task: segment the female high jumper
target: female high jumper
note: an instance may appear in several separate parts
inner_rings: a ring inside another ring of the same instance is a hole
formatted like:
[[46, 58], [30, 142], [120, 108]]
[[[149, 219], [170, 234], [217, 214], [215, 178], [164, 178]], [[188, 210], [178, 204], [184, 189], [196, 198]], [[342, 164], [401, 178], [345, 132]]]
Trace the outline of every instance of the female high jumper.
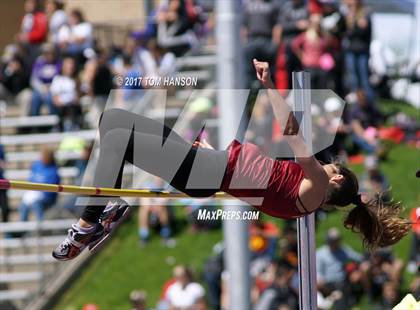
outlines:
[[[274, 87], [270, 77], [268, 63], [254, 60], [257, 78], [266, 89], [276, 118], [285, 131], [285, 138], [296, 156], [297, 162], [273, 159], [264, 155], [256, 145], [235, 140], [224, 150], [215, 150], [205, 141], [197, 141], [191, 145], [171, 129], [156, 121], [123, 110], [113, 109], [103, 113], [100, 123], [100, 154], [93, 181], [94, 186], [120, 188], [124, 163], [116, 168], [118, 177], [115, 181], [115, 171], [110, 163], [121, 162], [121, 153], [125, 160], [151, 174], [163, 179], [176, 189], [192, 197], [209, 197], [219, 191], [223, 191], [237, 198], [248, 202], [259, 210], [272, 216], [287, 219], [297, 218], [313, 212], [320, 208], [345, 207], [352, 204], [356, 205], [347, 213], [344, 223], [345, 227], [361, 234], [366, 247], [371, 248], [388, 246], [394, 244], [407, 234], [410, 228], [409, 221], [400, 217], [401, 208], [399, 204], [382, 202], [380, 198], [370, 200], [360, 194], [358, 182], [354, 173], [341, 164], [336, 163], [323, 165], [308, 153], [303, 139], [297, 134], [293, 134], [295, 121], [289, 118], [290, 109]], [[67, 237], [51, 254], [58, 260], [70, 260], [79, 255], [86, 247], [92, 249], [102, 242], [123, 219], [129, 207], [118, 199], [103, 205], [89, 203], [78, 222], [71, 227]], [[222, 170], [220, 186], [209, 188], [198, 187], [193, 188], [188, 182], [194, 169], [195, 174], [203, 176], [207, 179], [216, 179]], [[170, 164], [177, 154], [186, 154], [172, 175], [167, 172], [173, 168]], [[123, 150], [119, 138], [128, 136], [124, 131], [129, 131], [128, 141]], [[133, 144], [140, 148], [141, 154], [133, 156]], [[261, 203], [251, 203], [253, 197], [264, 197]], [[231, 186], [232, 182], [248, 185], [242, 188]], [[193, 165], [198, 154], [201, 160], [201, 165]], [[162, 145], [166, 148], [166, 152], [161, 153]]]

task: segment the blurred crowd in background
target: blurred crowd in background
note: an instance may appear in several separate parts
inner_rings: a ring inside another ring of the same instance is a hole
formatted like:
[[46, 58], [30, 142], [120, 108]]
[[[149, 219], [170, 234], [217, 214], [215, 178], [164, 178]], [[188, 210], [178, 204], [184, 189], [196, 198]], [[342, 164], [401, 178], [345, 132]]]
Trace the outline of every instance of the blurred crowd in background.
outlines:
[[[175, 60], [184, 55], [199, 55], [201, 46], [214, 43], [214, 15], [211, 1], [185, 0], [163, 1], [150, 15], [144, 28], [130, 32], [122, 46], [103, 46], [94, 36], [94, 26], [85, 18], [82, 9], [67, 10], [62, 0], [26, 0], [21, 27], [14, 42], [5, 47], [0, 66], [0, 99], [8, 105], [19, 105], [21, 116], [58, 115], [59, 121], [51, 132], [68, 132], [95, 127], [111, 90], [119, 87], [113, 77], [156, 77], [173, 76], [176, 72]], [[383, 92], [385, 77], [372, 74], [370, 69], [372, 32], [371, 10], [360, 0], [346, 0], [339, 2], [328, 0], [242, 0], [241, 37], [245, 67], [245, 82], [248, 87], [259, 88], [252, 65], [253, 58], [270, 62], [272, 77], [278, 89], [291, 89], [291, 71], [310, 71], [312, 88], [333, 90], [348, 102], [344, 114], [336, 118], [338, 133], [333, 145], [316, 156], [325, 163], [337, 156], [345, 157], [348, 162], [362, 164], [365, 168], [361, 180], [361, 190], [374, 195], [390, 188], [387, 178], [379, 167], [379, 161], [386, 160], [390, 145], [383, 141], [415, 144], [419, 136], [419, 123], [402, 112], [386, 114], [380, 111], [379, 96], [390, 95]], [[356, 252], [342, 242], [340, 232], [331, 227], [317, 253], [318, 304], [320, 309], [349, 309], [365, 295], [376, 309], [391, 309], [401, 298], [400, 286], [405, 266], [400, 258], [390, 249], [382, 249], [370, 254]], [[256, 310], [297, 309], [297, 243], [295, 222], [287, 222], [281, 230], [271, 220], [252, 222], [250, 228], [252, 300]], [[223, 266], [223, 243], [215, 246], [213, 255], [206, 262], [201, 276], [195, 275], [188, 266], [175, 266], [172, 277], [163, 286], [158, 309], [227, 309], [226, 280], [229, 276]], [[175, 218], [170, 207], [142, 201], [139, 211], [139, 245], [145, 247], [156, 230], [167, 247], [176, 246], [172, 228]], [[247, 130], [247, 140], [263, 147], [281, 142], [281, 135], [268, 110], [271, 106], [262, 104], [255, 107], [254, 116], [257, 121]], [[56, 194], [26, 192], [19, 207], [20, 220], [27, 221], [31, 210], [38, 220], [43, 220], [45, 211], [57, 204]], [[32, 164], [30, 182], [59, 183], [58, 167], [51, 149], [43, 149], [41, 159]], [[413, 238], [407, 271], [417, 274], [409, 289], [416, 297], [420, 299], [420, 224], [413, 224]], [[220, 228], [220, 223], [212, 221], [197, 221], [196, 214], [201, 207], [194, 202], [180, 201], [186, 208], [191, 232]], [[213, 100], [201, 98], [196, 104], [199, 117], [218, 117]], [[130, 298], [134, 309], [146, 309], [146, 291], [133, 291]], [[83, 177], [91, 149], [90, 145], [84, 145], [82, 158], [72, 163], [79, 168], [79, 178]], [[8, 207], [6, 191], [0, 191], [2, 221], [8, 221]], [[325, 111], [333, 117], [339, 109], [339, 103], [331, 99], [325, 103]], [[0, 146], [0, 178], [3, 178], [5, 151]], [[71, 201], [60, 202], [72, 213], [78, 212]], [[137, 89], [140, 97], [146, 85], [134, 85], [127, 90]], [[419, 208], [411, 210], [411, 218], [416, 222], [420, 212]], [[150, 185], [156, 189], [165, 186], [157, 180]], [[204, 132], [215, 144], [212, 132]], [[275, 157], [275, 147], [266, 150]], [[316, 217], [321, 221], [326, 215], [321, 212]], [[128, 90], [125, 99], [132, 95]]]
[[[402, 299], [401, 284], [403, 279], [404, 263], [391, 249], [380, 249], [370, 253], [359, 253], [342, 242], [340, 231], [334, 226], [327, 231], [324, 244], [317, 249], [317, 265], [318, 309], [350, 309], [357, 306], [364, 296], [370, 309], [391, 309]], [[251, 297], [253, 308], [258, 310], [273, 309], [298, 309], [298, 280], [297, 231], [294, 222], [288, 222], [281, 231], [272, 221], [254, 221], [250, 227], [250, 238], [251, 266], [250, 273], [252, 278]], [[228, 272], [224, 269], [223, 258], [223, 243], [214, 245], [213, 255], [206, 261], [200, 278], [188, 266], [180, 265], [174, 267], [172, 276], [163, 284], [160, 299], [155, 309], [221, 309], [228, 309], [229, 302], [227, 290]], [[135, 289], [129, 297], [134, 309], [142, 310], [147, 308], [147, 292]], [[409, 290], [418, 300], [419, 294], [419, 280], [418, 275], [411, 284]], [[418, 242], [417, 250], [413, 249], [413, 255], [418, 255]], [[415, 229], [418, 237], [418, 224]]]

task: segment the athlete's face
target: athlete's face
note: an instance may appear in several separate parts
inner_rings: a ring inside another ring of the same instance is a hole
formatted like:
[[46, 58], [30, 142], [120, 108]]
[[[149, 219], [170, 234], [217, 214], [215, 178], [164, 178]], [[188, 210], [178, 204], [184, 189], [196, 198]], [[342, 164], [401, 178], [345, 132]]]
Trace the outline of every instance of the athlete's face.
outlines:
[[[337, 188], [339, 184], [336, 180], [341, 178], [344, 180], [343, 175], [339, 174], [339, 170], [337, 166], [333, 164], [324, 164], [322, 167], [327, 174], [329, 179], [329, 190], [331, 190]], [[329, 211], [337, 209], [334, 205], [324, 204], [321, 208], [326, 211]]]

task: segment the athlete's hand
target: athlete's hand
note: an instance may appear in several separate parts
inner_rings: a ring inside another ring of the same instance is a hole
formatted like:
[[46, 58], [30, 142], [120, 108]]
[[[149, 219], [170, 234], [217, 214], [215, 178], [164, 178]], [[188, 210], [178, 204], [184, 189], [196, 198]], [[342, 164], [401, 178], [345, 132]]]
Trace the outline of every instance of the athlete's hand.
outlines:
[[273, 82], [272, 82], [270, 74], [269, 66], [268, 62], [262, 62], [258, 61], [255, 59], [253, 59], [253, 63], [256, 70], [256, 75], [257, 79], [261, 82], [264, 87], [269, 88], [274, 88]]
[[202, 141], [195, 141], [193, 144], [194, 147], [200, 147], [208, 149], [210, 149], [214, 150], [213, 146], [209, 143], [208, 142], [206, 139], [202, 139]]

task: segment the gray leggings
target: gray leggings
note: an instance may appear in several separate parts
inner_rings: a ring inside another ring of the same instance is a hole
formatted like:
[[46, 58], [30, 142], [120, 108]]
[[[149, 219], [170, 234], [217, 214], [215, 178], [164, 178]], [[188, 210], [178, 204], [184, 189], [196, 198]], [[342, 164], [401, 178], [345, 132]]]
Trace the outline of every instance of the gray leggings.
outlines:
[[[143, 170], [164, 180], [176, 189], [192, 197], [209, 197], [219, 190], [225, 173], [228, 157], [227, 151], [219, 151], [194, 147], [170, 128], [157, 121], [121, 109], [111, 109], [102, 114], [99, 127], [100, 135], [100, 153], [92, 185], [99, 187], [121, 188], [124, 165], [126, 161]], [[98, 222], [99, 218], [105, 207], [104, 205], [96, 205], [89, 203], [82, 215], [83, 220], [93, 223]]]

